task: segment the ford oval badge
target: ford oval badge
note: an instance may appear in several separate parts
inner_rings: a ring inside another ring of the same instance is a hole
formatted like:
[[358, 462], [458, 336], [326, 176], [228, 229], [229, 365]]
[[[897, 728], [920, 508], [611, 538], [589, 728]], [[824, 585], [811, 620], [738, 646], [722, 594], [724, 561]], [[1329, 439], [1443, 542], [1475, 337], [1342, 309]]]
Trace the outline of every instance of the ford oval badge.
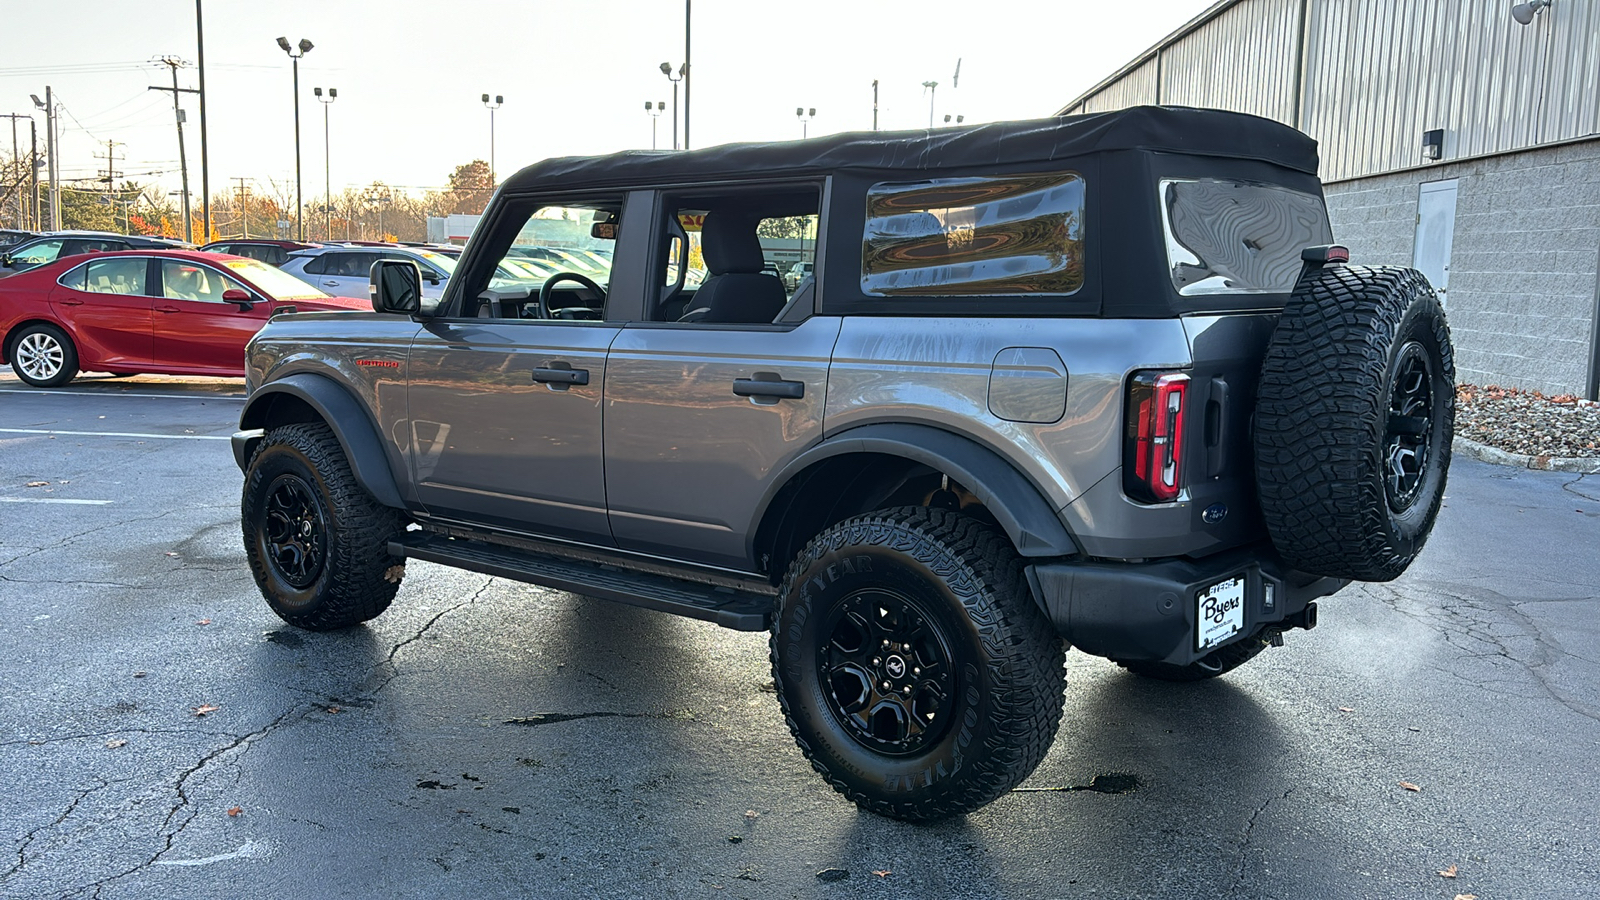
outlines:
[[1203, 511], [1202, 516], [1203, 521], [1209, 525], [1214, 525], [1223, 521], [1228, 513], [1228, 509], [1226, 505], [1221, 503], [1216, 503], [1209, 506]]

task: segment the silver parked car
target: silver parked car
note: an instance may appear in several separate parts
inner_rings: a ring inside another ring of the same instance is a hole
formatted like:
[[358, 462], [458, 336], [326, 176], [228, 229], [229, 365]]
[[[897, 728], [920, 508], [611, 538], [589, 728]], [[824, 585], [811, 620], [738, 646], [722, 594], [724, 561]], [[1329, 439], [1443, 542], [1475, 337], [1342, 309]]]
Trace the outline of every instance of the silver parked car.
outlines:
[[423, 297], [438, 300], [455, 268], [456, 260], [444, 254], [421, 248], [354, 246], [327, 246], [292, 252], [279, 267], [331, 295], [364, 298], [368, 295], [369, 274], [375, 262], [386, 259], [410, 262], [417, 265], [423, 279]]

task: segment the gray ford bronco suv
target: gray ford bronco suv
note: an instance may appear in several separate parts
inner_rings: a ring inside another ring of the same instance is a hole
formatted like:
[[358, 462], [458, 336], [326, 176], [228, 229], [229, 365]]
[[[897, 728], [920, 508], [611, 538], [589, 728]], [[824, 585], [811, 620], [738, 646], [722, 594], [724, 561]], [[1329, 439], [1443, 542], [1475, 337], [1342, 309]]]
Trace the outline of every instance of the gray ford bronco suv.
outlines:
[[[1143, 107], [1105, 114], [902, 133], [854, 133], [804, 141], [544, 160], [500, 186], [439, 302], [423, 301], [415, 265], [382, 260], [371, 271], [373, 314], [299, 314], [272, 319], [247, 348], [249, 397], [233, 447], [244, 477], [241, 525], [250, 568], [273, 612], [304, 629], [344, 629], [382, 614], [412, 558], [698, 618], [739, 630], [769, 630], [776, 695], [801, 751], [834, 788], [868, 810], [926, 821], [973, 811], [1020, 783], [1043, 758], [1059, 726], [1068, 645], [1160, 680], [1189, 681], [1221, 675], [1317, 620], [1315, 601], [1354, 580], [1393, 580], [1420, 552], [1443, 498], [1453, 428], [1453, 356], [1441, 306], [1414, 269], [1355, 267], [1332, 241], [1311, 138], [1267, 119], [1209, 110]], [[792, 292], [767, 271], [767, 247], [799, 247], [815, 268]], [[595, 267], [549, 271], [561, 253]]]

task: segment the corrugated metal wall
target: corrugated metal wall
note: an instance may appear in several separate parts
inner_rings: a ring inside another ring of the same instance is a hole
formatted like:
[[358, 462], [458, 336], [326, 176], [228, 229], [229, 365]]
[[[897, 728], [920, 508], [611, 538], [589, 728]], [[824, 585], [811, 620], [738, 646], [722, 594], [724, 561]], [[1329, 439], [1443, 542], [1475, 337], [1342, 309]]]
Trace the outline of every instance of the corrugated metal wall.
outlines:
[[[1325, 181], [1374, 174], [1420, 165], [1422, 131], [1443, 128], [1445, 160], [1525, 148], [1600, 132], [1600, 0], [1558, 0], [1526, 27], [1510, 18], [1511, 0], [1241, 0], [1159, 51], [1160, 103], [1225, 107], [1267, 116], [1298, 126], [1321, 141]], [[1153, 58], [1073, 104], [1071, 110], [1097, 111], [1155, 101], [1157, 61]], [[1304, 80], [1296, 122], [1296, 86], [1303, 52]]]
[[1301, 0], [1254, 0], [1229, 8], [1194, 33], [1162, 51], [1161, 102], [1165, 104], [1210, 107], [1222, 107], [1286, 121], [1294, 116], [1296, 73], [1295, 46], [1299, 36]]
[[1085, 101], [1081, 109], [1074, 111], [1087, 113], [1111, 111], [1132, 106], [1153, 104], [1157, 102], [1156, 87], [1157, 61], [1153, 58], [1127, 73], [1115, 82]]

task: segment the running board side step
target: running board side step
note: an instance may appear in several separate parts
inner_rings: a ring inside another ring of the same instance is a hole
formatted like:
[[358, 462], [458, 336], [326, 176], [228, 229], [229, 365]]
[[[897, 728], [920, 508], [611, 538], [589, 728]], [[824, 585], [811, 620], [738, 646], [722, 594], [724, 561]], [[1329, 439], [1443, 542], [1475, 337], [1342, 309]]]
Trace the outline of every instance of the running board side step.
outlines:
[[428, 561], [485, 574], [707, 621], [735, 630], [755, 632], [769, 630], [774, 600], [772, 596], [709, 585], [582, 560], [569, 559], [468, 539], [453, 538], [425, 532], [413, 532], [387, 546], [391, 555]]

